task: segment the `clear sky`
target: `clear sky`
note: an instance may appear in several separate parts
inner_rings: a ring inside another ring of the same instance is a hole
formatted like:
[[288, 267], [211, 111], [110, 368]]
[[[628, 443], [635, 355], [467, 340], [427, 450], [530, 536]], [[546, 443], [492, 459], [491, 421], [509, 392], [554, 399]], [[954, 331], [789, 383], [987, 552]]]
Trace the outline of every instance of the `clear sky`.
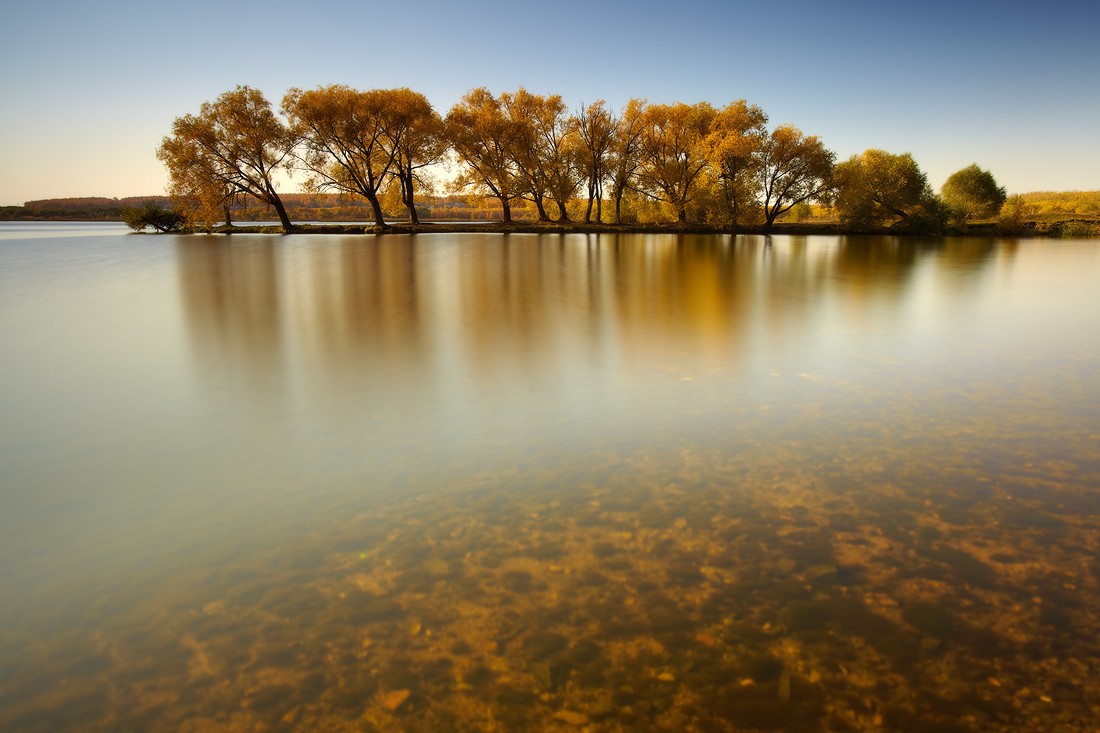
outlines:
[[0, 34], [0, 206], [49, 197], [161, 195], [167, 177], [154, 152], [176, 116], [197, 112], [201, 104], [242, 83], [261, 89], [276, 108], [287, 89], [340, 83], [363, 89], [406, 86], [425, 94], [442, 115], [471, 87], [486, 86], [496, 93], [524, 86], [535, 93], [560, 93], [571, 107], [603, 98], [617, 108], [633, 96], [661, 102], [705, 100], [719, 106], [742, 97], [762, 107], [774, 124], [789, 122], [818, 137], [842, 160], [869, 147], [913, 154], [937, 190], [949, 174], [974, 162], [987, 169], [1011, 192], [1100, 189], [1100, 3], [1084, 0], [1050, 0], [1026, 5], [1008, 0], [867, 0], [762, 2], [679, 0], [561, 0], [554, 2], [455, 0], [350, 1], [202, 0], [174, 3], [125, 0], [37, 0], [6, 4]]

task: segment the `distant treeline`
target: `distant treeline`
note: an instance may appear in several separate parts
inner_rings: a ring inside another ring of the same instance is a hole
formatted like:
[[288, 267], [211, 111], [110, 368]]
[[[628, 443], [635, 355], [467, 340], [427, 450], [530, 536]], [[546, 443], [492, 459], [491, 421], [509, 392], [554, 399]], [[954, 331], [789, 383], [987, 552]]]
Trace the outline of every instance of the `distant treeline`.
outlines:
[[122, 198], [88, 197], [49, 199], [28, 201], [22, 206], [8, 206], [0, 207], [0, 220], [89, 220], [120, 221], [123, 208], [143, 205], [150, 202], [166, 207], [170, 205], [168, 196], [144, 196]]
[[1029, 215], [1039, 218], [1069, 214], [1100, 216], [1100, 191], [1071, 191], [1067, 192], [1033, 192], [1020, 195], [1022, 200], [1029, 209]]
[[[174, 203], [169, 196], [139, 196], [121, 198], [89, 197], [49, 199], [29, 201], [22, 206], [0, 206], [0, 220], [121, 221], [123, 209], [150, 205], [168, 210]], [[367, 202], [351, 195], [330, 193], [298, 194], [281, 194], [292, 220], [302, 222], [354, 222], [370, 220], [373, 214]], [[499, 209], [477, 197], [424, 195], [416, 204], [421, 218], [430, 220], [461, 221], [490, 220], [499, 213]], [[249, 199], [243, 199], [230, 207], [232, 220], [243, 222], [270, 221], [275, 217], [271, 207]], [[521, 207], [516, 214], [519, 219], [535, 219], [535, 210]], [[400, 220], [405, 212], [398, 210], [390, 220]]]

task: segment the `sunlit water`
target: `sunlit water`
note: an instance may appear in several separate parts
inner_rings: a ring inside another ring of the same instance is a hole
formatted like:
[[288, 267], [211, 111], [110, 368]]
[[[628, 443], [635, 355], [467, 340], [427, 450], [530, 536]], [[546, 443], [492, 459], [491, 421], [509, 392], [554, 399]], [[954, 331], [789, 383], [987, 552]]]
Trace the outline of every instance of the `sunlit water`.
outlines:
[[0, 224], [0, 730], [20, 731], [485, 730], [854, 731], [1096, 730], [1100, 723], [1100, 242], [945, 239], [538, 235], [298, 236], [137, 236], [115, 225]]

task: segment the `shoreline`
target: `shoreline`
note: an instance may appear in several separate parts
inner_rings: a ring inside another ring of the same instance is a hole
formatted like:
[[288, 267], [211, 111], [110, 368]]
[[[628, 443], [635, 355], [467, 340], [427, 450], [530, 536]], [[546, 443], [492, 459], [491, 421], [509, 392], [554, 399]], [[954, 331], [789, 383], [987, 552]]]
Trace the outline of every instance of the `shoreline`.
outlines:
[[1068, 219], [1055, 222], [1027, 221], [1012, 229], [1001, 228], [997, 222], [979, 222], [949, 229], [943, 233], [934, 235], [886, 229], [864, 230], [848, 230], [835, 223], [781, 223], [766, 229], [762, 226], [743, 226], [737, 227], [700, 224], [599, 224], [579, 222], [540, 222], [523, 221], [507, 224], [492, 221], [482, 223], [437, 221], [420, 223], [396, 222], [382, 226], [362, 223], [344, 224], [336, 222], [314, 223], [295, 223], [291, 232], [284, 232], [279, 225], [238, 224], [229, 229], [223, 226], [209, 231], [188, 229], [180, 233], [197, 234], [327, 234], [360, 235], [446, 233], [547, 234], [669, 234], [827, 236], [852, 235], [874, 235], [913, 238], [948, 236], [994, 237], [1052, 237], [1075, 236], [1075, 227], [1091, 228], [1093, 233], [1084, 232], [1084, 236], [1097, 236], [1096, 230], [1100, 230], [1100, 221], [1087, 219]]
[[[952, 236], [985, 237], [1100, 238], [1100, 219], [1086, 216], [1055, 219], [1032, 219], [1023, 221], [1014, 227], [1004, 227], [995, 221], [981, 221], [950, 227], [941, 234], [918, 233], [887, 229], [849, 230], [834, 222], [777, 223], [767, 230], [761, 225], [738, 227], [692, 223], [602, 224], [578, 222], [540, 222], [525, 220], [505, 224], [499, 221], [439, 220], [411, 224], [406, 221], [397, 221], [381, 226], [369, 223], [319, 222], [296, 222], [291, 232], [284, 232], [280, 224], [240, 222], [227, 229], [224, 225], [210, 230], [184, 228], [174, 234], [279, 234], [313, 234], [358, 235], [450, 233], [544, 234], [658, 234], [830, 236], [857, 235], [897, 236], [905, 238]], [[21, 217], [1, 220], [7, 222], [100, 223], [123, 223], [116, 219], [90, 218]], [[134, 234], [160, 234], [153, 231], [139, 231]]]

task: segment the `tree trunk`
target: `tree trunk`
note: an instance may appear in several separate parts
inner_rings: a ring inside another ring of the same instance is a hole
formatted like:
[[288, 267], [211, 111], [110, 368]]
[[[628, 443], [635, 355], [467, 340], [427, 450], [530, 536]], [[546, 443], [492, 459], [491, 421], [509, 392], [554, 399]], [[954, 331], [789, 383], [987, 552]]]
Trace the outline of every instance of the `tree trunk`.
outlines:
[[285, 208], [280, 198], [277, 194], [271, 194], [271, 202], [277, 212], [284, 234], [289, 234], [293, 232], [293, 226], [289, 219]]
[[560, 200], [556, 201], [559, 211], [559, 222], [569, 222], [570, 220], [566, 208], [565, 203]]
[[591, 180], [590, 179], [588, 186], [588, 191], [587, 206], [584, 220], [586, 224], [591, 223], [591, 216], [595, 194], [595, 189]]
[[511, 224], [512, 221], [510, 205], [507, 199], [503, 195], [500, 199], [502, 207], [502, 224]]
[[411, 172], [398, 174], [402, 189], [402, 197], [409, 213], [410, 221], [413, 224], [420, 224], [415, 205], [413, 184]]
[[382, 227], [386, 226], [383, 213], [376, 193], [372, 192], [366, 196], [371, 205], [372, 211], [376, 226]]
[[623, 195], [621, 190], [617, 190], [614, 194], [615, 204], [615, 222], [618, 226], [622, 224], [621, 213], [621, 200]]
[[543, 197], [537, 194], [533, 196], [538, 214], [538, 222], [548, 222], [551, 220], [545, 210]]

